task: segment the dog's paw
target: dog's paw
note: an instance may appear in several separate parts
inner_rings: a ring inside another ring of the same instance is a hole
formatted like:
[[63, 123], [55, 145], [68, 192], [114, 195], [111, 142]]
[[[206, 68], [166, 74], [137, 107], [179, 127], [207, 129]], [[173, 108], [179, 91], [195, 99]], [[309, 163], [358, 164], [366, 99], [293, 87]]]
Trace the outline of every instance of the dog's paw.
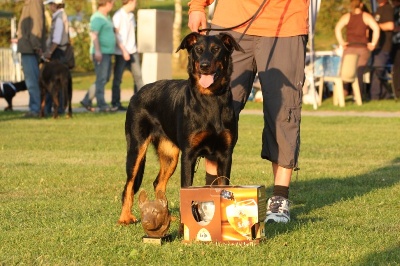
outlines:
[[120, 217], [119, 221], [118, 219], [118, 224], [123, 225], [127, 225], [137, 223], [138, 221], [136, 217], [132, 215], [128, 216], [130, 217]]

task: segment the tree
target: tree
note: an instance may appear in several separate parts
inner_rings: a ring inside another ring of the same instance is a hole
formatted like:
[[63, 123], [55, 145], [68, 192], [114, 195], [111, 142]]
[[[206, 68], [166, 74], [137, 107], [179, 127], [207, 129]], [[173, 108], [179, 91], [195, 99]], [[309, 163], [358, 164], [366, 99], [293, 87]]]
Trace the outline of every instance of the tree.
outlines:
[[[175, 48], [179, 46], [180, 44], [181, 39], [182, 21], [182, 5], [181, 0], [175, 0], [174, 2], [175, 10], [173, 28], [173, 47]], [[173, 53], [173, 68], [175, 69], [180, 67], [180, 60], [181, 52], [177, 53]]]

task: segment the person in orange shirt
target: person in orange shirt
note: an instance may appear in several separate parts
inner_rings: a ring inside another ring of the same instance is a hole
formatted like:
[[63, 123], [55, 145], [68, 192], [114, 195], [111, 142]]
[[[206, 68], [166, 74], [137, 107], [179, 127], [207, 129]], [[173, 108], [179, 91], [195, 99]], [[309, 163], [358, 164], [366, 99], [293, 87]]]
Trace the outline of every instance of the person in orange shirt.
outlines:
[[[298, 168], [298, 160], [300, 144], [300, 127], [302, 100], [302, 89], [305, 77], [304, 73], [306, 46], [308, 39], [308, 19], [309, 0], [290, 1], [272, 0], [218, 0], [212, 21], [210, 34], [218, 34], [219, 30], [231, 34], [239, 43], [246, 53], [234, 51], [232, 55], [233, 63], [233, 71], [231, 82], [235, 113], [238, 120], [240, 112], [244, 107], [251, 91], [253, 82], [257, 73], [260, 80], [263, 95], [264, 127], [262, 135], [262, 144], [261, 157], [272, 162], [272, 169], [274, 177], [273, 195], [268, 199], [266, 223], [277, 222], [285, 223], [290, 221], [289, 187], [293, 170]], [[189, 5], [189, 16], [188, 27], [194, 32], [205, 33], [208, 29], [205, 10], [214, 0], [190, 0]], [[217, 167], [216, 162], [206, 158], [206, 184], [211, 184], [217, 177]]]

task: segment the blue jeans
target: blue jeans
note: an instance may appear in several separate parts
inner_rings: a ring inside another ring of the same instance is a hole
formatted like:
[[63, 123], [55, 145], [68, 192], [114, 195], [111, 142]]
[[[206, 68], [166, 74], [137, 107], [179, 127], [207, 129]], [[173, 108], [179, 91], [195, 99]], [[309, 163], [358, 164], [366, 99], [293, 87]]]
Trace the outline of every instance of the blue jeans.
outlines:
[[143, 86], [141, 67], [139, 59], [139, 53], [135, 53], [130, 55], [130, 61], [125, 61], [122, 55], [115, 55], [114, 75], [113, 79], [112, 90], [112, 100], [111, 102], [113, 106], [121, 106], [120, 97], [120, 86], [122, 79], [123, 72], [127, 68], [131, 73], [133, 77], [134, 81], [134, 93], [140, 90]]
[[[106, 103], [104, 95], [105, 91], [105, 84], [109, 81], [111, 73], [111, 54], [102, 54], [102, 60], [98, 65], [93, 55], [93, 59], [95, 70], [96, 75], [95, 88], [95, 94], [97, 105], [100, 109], [108, 108], [108, 104]], [[92, 106], [92, 98], [90, 94], [90, 88], [81, 102], [86, 106]]]
[[26, 83], [30, 98], [29, 99], [29, 109], [31, 113], [39, 114], [40, 110], [41, 100], [41, 94], [39, 84], [39, 66], [37, 56], [34, 54], [21, 54], [21, 62], [25, 78], [25, 83]]

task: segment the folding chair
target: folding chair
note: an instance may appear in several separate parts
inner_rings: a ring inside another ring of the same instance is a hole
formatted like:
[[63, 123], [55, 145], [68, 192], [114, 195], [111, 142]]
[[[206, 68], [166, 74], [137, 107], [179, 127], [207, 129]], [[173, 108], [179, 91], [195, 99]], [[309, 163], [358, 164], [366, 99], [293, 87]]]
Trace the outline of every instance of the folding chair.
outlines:
[[343, 82], [352, 83], [353, 92], [353, 96], [355, 101], [357, 105], [362, 105], [362, 99], [359, 85], [357, 77], [357, 66], [359, 55], [355, 54], [345, 54], [342, 59], [340, 70], [338, 76], [322, 76], [320, 79], [319, 91], [320, 101], [322, 102], [323, 85], [325, 81], [330, 81], [334, 83], [333, 94], [333, 104], [341, 107], [345, 107], [345, 100], [344, 93]]

